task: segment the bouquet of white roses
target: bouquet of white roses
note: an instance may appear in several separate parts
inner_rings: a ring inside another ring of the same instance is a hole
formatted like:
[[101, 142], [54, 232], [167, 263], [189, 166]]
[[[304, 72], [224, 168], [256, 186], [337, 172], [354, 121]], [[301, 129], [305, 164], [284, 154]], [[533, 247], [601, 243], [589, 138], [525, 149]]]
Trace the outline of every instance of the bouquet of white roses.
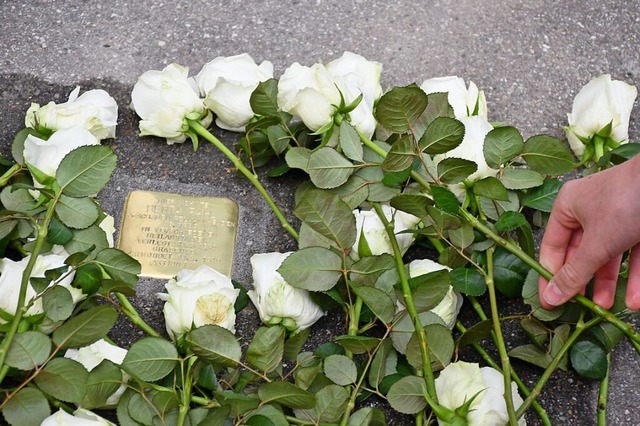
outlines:
[[[536, 400], [553, 371], [570, 367], [583, 377], [607, 381], [609, 351], [624, 336], [640, 350], [640, 337], [622, 319], [630, 313], [618, 302], [608, 312], [585, 298], [551, 311], [541, 308], [537, 293], [537, 275], [551, 276], [535, 259], [534, 228], [543, 225], [562, 183], [558, 177], [585, 164], [590, 173], [633, 156], [639, 149], [629, 142], [626, 128], [636, 89], [602, 76], [577, 95], [566, 133], [573, 149], [580, 140], [579, 161], [562, 140], [546, 134], [524, 138], [515, 127], [489, 123], [485, 95], [476, 85], [455, 77], [444, 77], [383, 91], [380, 82], [382, 65], [347, 51], [341, 58], [307, 67], [294, 62], [277, 81], [268, 60], [258, 66], [249, 55], [214, 58], [194, 77], [180, 64], [144, 73], [133, 88], [131, 105], [140, 117], [140, 135], [155, 135], [173, 143], [204, 140], [213, 143], [256, 188], [299, 247], [288, 253], [256, 253], [251, 259], [253, 282], [249, 290], [206, 265], [179, 273], [159, 296], [164, 302], [167, 339], [146, 324], [127, 300], [137, 280], [140, 264], [108, 242], [106, 215], [93, 197], [106, 183], [115, 167], [115, 155], [98, 141], [114, 135], [111, 103], [99, 93], [79, 96], [75, 91], [66, 104], [31, 107], [13, 148], [15, 163], [2, 162], [0, 236], [3, 258], [0, 264], [0, 334], [0, 379], [6, 392], [0, 409], [11, 425], [60, 424], [67, 421], [109, 423], [88, 410], [115, 407], [119, 424], [380, 425], [388, 423], [381, 402], [401, 416], [414, 416], [416, 424], [525, 425], [524, 413], [533, 407], [544, 425], [551, 422]], [[270, 177], [293, 175], [299, 181], [293, 213], [301, 222], [294, 227], [262, 183], [255, 168], [268, 164]], [[126, 351], [104, 340], [120, 312], [149, 335], [132, 344]], [[306, 342], [316, 322], [331, 310], [342, 313], [343, 332], [315, 348]], [[263, 324], [252, 336], [236, 336], [235, 318], [251, 299]], [[507, 350], [501, 323], [517, 319], [532, 343]], [[511, 366], [512, 357], [526, 361], [545, 370], [531, 390]], [[498, 305], [498, 297], [523, 297], [531, 311], [504, 319]], [[208, 130], [213, 121], [221, 128], [242, 132], [235, 153]], [[460, 347], [476, 348], [486, 367], [458, 360]], [[457, 317], [463, 304], [480, 320], [463, 324]]]

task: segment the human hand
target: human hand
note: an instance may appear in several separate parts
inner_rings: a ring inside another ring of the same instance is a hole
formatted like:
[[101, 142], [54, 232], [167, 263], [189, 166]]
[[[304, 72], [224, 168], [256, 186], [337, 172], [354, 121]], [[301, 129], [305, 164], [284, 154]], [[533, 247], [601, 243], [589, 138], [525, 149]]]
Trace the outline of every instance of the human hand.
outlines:
[[593, 175], [568, 182], [562, 187], [554, 204], [542, 241], [540, 251], [540, 263], [555, 275], [550, 282], [541, 277], [539, 281], [540, 302], [544, 308], [551, 308], [563, 304], [578, 293], [583, 293], [591, 277], [595, 276], [593, 302], [608, 310], [613, 304], [619, 270], [623, 253], [630, 249], [629, 264], [629, 276], [626, 294], [626, 306], [633, 311], [640, 308], [640, 155], [624, 163]]

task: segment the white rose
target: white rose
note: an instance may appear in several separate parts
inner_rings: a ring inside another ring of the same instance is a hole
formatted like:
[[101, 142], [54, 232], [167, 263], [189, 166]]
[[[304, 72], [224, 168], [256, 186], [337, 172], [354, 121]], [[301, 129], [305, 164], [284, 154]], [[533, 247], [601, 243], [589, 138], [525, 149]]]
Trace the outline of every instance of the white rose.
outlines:
[[188, 68], [174, 63], [167, 66], [162, 71], [152, 70], [146, 72], [140, 76], [133, 89], [131, 106], [141, 118], [140, 127], [141, 136], [152, 135], [166, 138], [168, 144], [184, 142], [187, 137], [184, 132], [188, 130], [185, 121], [185, 117], [194, 119], [202, 117], [202, 125], [206, 127], [211, 123], [212, 118], [211, 114], [207, 113], [203, 102], [199, 97], [199, 90], [194, 79], [188, 77]]
[[[456, 118], [464, 124], [465, 130], [464, 137], [460, 145], [448, 152], [434, 156], [434, 162], [436, 166], [441, 161], [446, 158], [459, 158], [475, 162], [478, 166], [477, 171], [470, 175], [467, 179], [470, 181], [480, 180], [487, 177], [496, 175], [498, 171], [488, 166], [485, 159], [483, 151], [484, 142], [486, 135], [494, 128], [484, 117], [478, 116]], [[450, 189], [459, 196], [464, 193], [464, 183], [449, 185]]]
[[325, 313], [312, 301], [308, 290], [295, 288], [287, 283], [277, 270], [283, 262], [291, 253], [274, 253], [254, 254], [250, 260], [252, 266], [253, 290], [248, 291], [248, 295], [257, 309], [261, 319], [265, 324], [274, 325], [280, 323], [291, 331], [299, 332], [313, 325]]
[[103, 425], [111, 426], [115, 426], [114, 424], [90, 411], [80, 408], [75, 411], [73, 415], [68, 413], [61, 409], [52, 415], [46, 418], [41, 424], [41, 426], [105, 426]]
[[118, 111], [117, 103], [106, 91], [99, 89], [88, 91], [79, 96], [80, 87], [76, 87], [71, 93], [67, 102], [60, 104], [50, 102], [42, 107], [36, 103], [32, 103], [26, 114], [24, 126], [36, 129], [43, 127], [54, 132], [68, 127], [79, 126], [89, 131], [98, 139], [114, 138], [117, 121]]
[[610, 75], [606, 74], [592, 80], [583, 87], [574, 99], [571, 113], [567, 115], [569, 124], [565, 130], [568, 141], [576, 156], [580, 157], [584, 151], [585, 143], [589, 142], [593, 136], [611, 123], [611, 130], [609, 137], [615, 142], [623, 144], [628, 142], [628, 130], [630, 115], [637, 93], [637, 88], [622, 81], [612, 80]]
[[50, 177], [55, 177], [59, 165], [63, 158], [71, 151], [81, 146], [94, 145], [99, 145], [100, 143], [96, 137], [86, 129], [78, 126], [74, 126], [57, 131], [46, 141], [30, 134], [25, 140], [23, 153], [25, 161], [30, 168], [34, 167], [41, 172]]
[[[504, 394], [504, 382], [502, 374], [490, 367], [480, 368], [478, 364], [460, 361], [450, 364], [441, 371], [435, 382], [436, 392], [439, 404], [451, 410], [455, 410], [463, 405], [473, 397], [478, 394], [471, 404], [467, 416], [468, 426], [505, 426], [509, 421]], [[511, 383], [511, 391], [515, 410], [524, 402], [519, 394], [515, 383]], [[518, 422], [519, 426], [526, 426], [526, 420], [522, 417]], [[438, 419], [439, 425], [448, 425], [445, 421]]]
[[[0, 309], [11, 315], [15, 314], [17, 307], [22, 277], [31, 256], [28, 256], [19, 261], [14, 261], [7, 258], [0, 259]], [[53, 254], [47, 255], [39, 255], [32, 270], [31, 277], [44, 277], [45, 271], [65, 266], [64, 262], [67, 257]], [[38, 295], [31, 285], [27, 285], [25, 304], [33, 300], [33, 303], [26, 312], [25, 316], [30, 316], [39, 314], [43, 312], [42, 302], [41, 298], [33, 299]], [[81, 290], [70, 286], [76, 272], [72, 272], [68, 274], [63, 274], [63, 279], [58, 281], [57, 285], [64, 287], [71, 293], [74, 304], [81, 300], [84, 296]], [[53, 282], [48, 285], [53, 285]]]
[[316, 131], [332, 121], [337, 108], [340, 103], [340, 95], [334, 80], [324, 65], [318, 63], [310, 67], [303, 66], [296, 62], [287, 68], [279, 80], [277, 100], [280, 109], [300, 118], [309, 129]]
[[[119, 347], [108, 342], [102, 338], [91, 345], [77, 349], [69, 349], [65, 352], [64, 357], [74, 360], [82, 364], [89, 373], [104, 360], [106, 359], [117, 365], [122, 363], [127, 353], [127, 350]], [[112, 407], [116, 406], [121, 396], [128, 387], [123, 383], [107, 400], [105, 407]], [[123, 381], [127, 382], [129, 375], [123, 372]]]
[[184, 269], [179, 272], [175, 279], [171, 279], [165, 286], [168, 294], [162, 293], [158, 295], [165, 302], [163, 311], [168, 334], [174, 339], [196, 327], [196, 328], [207, 324], [214, 324], [235, 332], [235, 316], [234, 304], [240, 291], [234, 288], [230, 278], [207, 266], [201, 266], [194, 270]]
[[[356, 259], [360, 259], [359, 249], [360, 241], [363, 235], [365, 238], [372, 255], [378, 255], [386, 253], [393, 254], [393, 249], [390, 241], [383, 224], [375, 210], [354, 210], [353, 213], [355, 217], [357, 234], [351, 256]], [[415, 238], [412, 233], [400, 233], [403, 231], [414, 229], [421, 220], [417, 217], [393, 208], [385, 204], [381, 205], [384, 214], [388, 221], [394, 220], [394, 231], [400, 248], [403, 253], [408, 249], [413, 242]]]
[[[449, 286], [449, 290], [440, 303], [429, 311], [432, 312], [442, 318], [448, 328], [452, 329], [455, 325], [457, 317], [462, 305], [463, 301], [461, 294], [454, 290], [452, 286]], [[451, 269], [432, 260], [428, 259], [410, 261], [409, 268], [409, 274], [411, 278], [416, 277], [440, 270], [451, 270]]]
[[[484, 92], [479, 90], [473, 82], [469, 82], [468, 89], [463, 79], [456, 76], [448, 76], [429, 79], [425, 80], [419, 87], [427, 94], [438, 93], [447, 93], [449, 103], [453, 109], [455, 117], [465, 117], [473, 115], [477, 115], [487, 118], [487, 106]], [[477, 110], [477, 114], [473, 113]]]
[[107, 214], [99, 224], [98, 226], [105, 232], [109, 247], [114, 247], [115, 222], [114, 217], [108, 214]]
[[245, 130], [245, 125], [255, 116], [250, 105], [250, 96], [259, 83], [267, 80], [273, 77], [273, 65], [268, 61], [264, 61], [258, 66], [250, 55], [244, 54], [228, 57], [219, 57], [205, 64], [196, 78], [201, 95], [205, 97], [204, 102], [205, 106], [216, 114], [216, 124], [223, 129], [240, 132]]
[[330, 62], [326, 67], [329, 72], [335, 79], [345, 98], [345, 103], [349, 104], [362, 94], [363, 98], [355, 109], [349, 113], [349, 122], [369, 138], [374, 134], [376, 126], [376, 122], [373, 113], [373, 105], [382, 95], [382, 88], [380, 82], [382, 67], [381, 63], [369, 60], [352, 52], [345, 52], [341, 57]]

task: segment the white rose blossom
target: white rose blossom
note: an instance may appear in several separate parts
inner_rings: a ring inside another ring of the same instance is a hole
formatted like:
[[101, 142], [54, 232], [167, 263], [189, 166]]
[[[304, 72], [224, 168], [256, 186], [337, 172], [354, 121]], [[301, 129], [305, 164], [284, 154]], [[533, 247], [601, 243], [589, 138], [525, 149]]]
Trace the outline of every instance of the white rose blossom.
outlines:
[[296, 288], [287, 283], [277, 270], [291, 252], [283, 253], [271, 252], [273, 253], [256, 254], [252, 256], [250, 260], [252, 267], [253, 289], [248, 291], [248, 295], [257, 309], [262, 321], [269, 325], [281, 324], [290, 331], [299, 332], [313, 325], [325, 313], [312, 300], [308, 291]]
[[239, 132], [244, 131], [247, 123], [255, 116], [250, 104], [250, 96], [260, 82], [265, 81], [273, 77], [273, 65], [268, 61], [264, 61], [258, 66], [251, 56], [246, 53], [229, 57], [218, 57], [204, 65], [201, 71], [196, 77], [200, 92], [204, 99], [205, 106], [216, 114], [216, 123], [219, 127], [227, 130]]
[[79, 96], [80, 87], [76, 87], [71, 93], [67, 102], [59, 104], [51, 102], [43, 106], [33, 102], [25, 115], [25, 126], [31, 128], [38, 129], [43, 127], [53, 132], [75, 126], [83, 127], [94, 135], [99, 140], [115, 137], [118, 112], [117, 102], [105, 91], [100, 89], [90, 90]]
[[[445, 153], [434, 156], [434, 162], [436, 166], [445, 158], [459, 158], [475, 162], [478, 167], [476, 171], [467, 178], [470, 181], [480, 180], [487, 177], [494, 176], [499, 172], [491, 167], [486, 163], [483, 150], [485, 136], [494, 128], [484, 117], [478, 116], [456, 118], [464, 124], [465, 133], [461, 144], [452, 150]], [[465, 187], [463, 183], [449, 185], [449, 189], [459, 196], [464, 193]]]
[[[459, 311], [460, 311], [463, 301], [461, 294], [449, 286], [449, 290], [440, 303], [429, 311], [439, 316], [445, 323], [449, 329], [452, 329], [455, 325]], [[414, 260], [409, 264], [409, 274], [411, 278], [416, 277], [440, 270], [452, 270], [448, 267], [429, 259], [420, 259]]]
[[[102, 339], [101, 339], [90, 345], [77, 349], [69, 349], [65, 352], [64, 357], [74, 360], [82, 364], [89, 373], [104, 360], [108, 360], [117, 365], [122, 363], [127, 353], [126, 349], [121, 348]], [[123, 372], [123, 384], [107, 399], [105, 407], [115, 407], [119, 401], [120, 397], [127, 389], [126, 382], [129, 378], [128, 374]]]
[[583, 87], [574, 99], [571, 113], [567, 115], [569, 125], [565, 130], [568, 141], [575, 154], [579, 157], [583, 154], [585, 147], [595, 135], [611, 124], [611, 130], [608, 137], [618, 144], [628, 143], [628, 130], [631, 111], [637, 95], [637, 87], [618, 80], [612, 80], [610, 75], [606, 74], [593, 79]]
[[[16, 311], [17, 307], [22, 277], [31, 256], [27, 256], [19, 261], [14, 261], [7, 258], [0, 259], [0, 309], [10, 315], [14, 315]], [[44, 278], [46, 270], [55, 269], [64, 266], [66, 257], [54, 254], [47, 255], [39, 255], [32, 270], [31, 277], [37, 277]], [[36, 298], [37, 294], [31, 285], [27, 285], [25, 304], [33, 302], [24, 316], [30, 316], [39, 314], [43, 312], [43, 307], [41, 297]], [[74, 304], [85, 297], [81, 290], [70, 286], [76, 272], [72, 272], [68, 274], [64, 273], [62, 279], [55, 284], [66, 288], [70, 293]], [[0, 319], [0, 323], [5, 322]], [[49, 286], [54, 284], [52, 281]]]
[[65, 156], [73, 150], [81, 146], [100, 145], [100, 141], [87, 130], [79, 126], [75, 126], [56, 131], [48, 140], [44, 140], [32, 135], [28, 135], [24, 143], [24, 149], [23, 153], [25, 161], [30, 168], [35, 168], [39, 171], [50, 177], [55, 177], [57, 169]]
[[380, 84], [381, 64], [367, 60], [361, 56], [350, 52], [345, 52], [342, 57], [335, 60], [326, 65], [317, 63], [310, 67], [294, 63], [285, 71], [278, 83], [278, 104], [281, 109], [300, 118], [309, 129], [316, 131], [331, 123], [341, 102], [341, 92], [347, 106], [362, 95], [362, 99], [355, 109], [348, 113], [350, 123], [368, 137], [372, 136], [375, 130], [376, 123], [373, 113], [374, 102], [383, 94]]
[[115, 426], [113, 423], [88, 410], [79, 408], [72, 414], [70, 414], [61, 409], [60, 409], [55, 413], [45, 419], [41, 424], [41, 426]]
[[[476, 363], [470, 363], [459, 361], [450, 364], [441, 371], [435, 382], [436, 392], [439, 404], [453, 411], [466, 403], [477, 394], [470, 406], [467, 416], [467, 424], [471, 426], [505, 426], [509, 420], [504, 394], [504, 380], [501, 373], [490, 367], [481, 367]], [[511, 382], [511, 392], [515, 410], [522, 404], [523, 400], [519, 394], [516, 384]], [[526, 426], [526, 421], [523, 416], [518, 422], [518, 426]], [[448, 425], [445, 421], [438, 419], [439, 426]]]
[[185, 118], [194, 119], [200, 119], [203, 126], [208, 126], [212, 120], [212, 114], [207, 111], [203, 102], [199, 97], [199, 90], [194, 79], [188, 77], [188, 68], [174, 63], [167, 66], [162, 71], [152, 70], [146, 72], [140, 76], [133, 89], [131, 106], [142, 119], [139, 124], [141, 136], [152, 135], [166, 138], [168, 144], [181, 143], [186, 140], [188, 128], [185, 122]]
[[[383, 223], [378, 216], [375, 210], [359, 210], [357, 209], [352, 212], [355, 217], [357, 233], [351, 256], [356, 259], [362, 257], [359, 252], [360, 240], [364, 236], [372, 255], [378, 255], [386, 253], [393, 254], [393, 249]], [[400, 249], [404, 253], [416, 239], [412, 233], [403, 233], [403, 231], [414, 229], [421, 220], [417, 217], [393, 208], [386, 204], [382, 204], [381, 207], [385, 216], [388, 221], [394, 220], [394, 230]]]
[[157, 295], [165, 302], [163, 311], [168, 334], [175, 340], [181, 335], [189, 331], [194, 327], [198, 327], [209, 324], [213, 324], [227, 329], [235, 333], [235, 321], [236, 317], [234, 305], [240, 291], [234, 288], [230, 278], [222, 274], [209, 266], [203, 265], [194, 270], [184, 269], [179, 272], [176, 277], [168, 281], [165, 287], [168, 293], [161, 293]]
[[449, 103], [453, 109], [456, 118], [477, 115], [487, 118], [487, 107], [485, 95], [473, 82], [469, 82], [468, 89], [463, 78], [455, 76], [447, 76], [428, 79], [423, 82], [420, 87], [426, 94], [439, 93], [447, 93]]

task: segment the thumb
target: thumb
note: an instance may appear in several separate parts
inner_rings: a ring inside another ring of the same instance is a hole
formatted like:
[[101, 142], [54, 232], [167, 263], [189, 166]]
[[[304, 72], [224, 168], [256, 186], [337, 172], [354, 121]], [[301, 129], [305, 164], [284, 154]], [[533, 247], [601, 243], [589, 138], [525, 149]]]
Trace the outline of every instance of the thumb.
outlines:
[[600, 264], [594, 257], [591, 251], [584, 250], [585, 244], [581, 244], [578, 248], [573, 256], [561, 268], [549, 282], [543, 292], [542, 297], [547, 304], [553, 306], [557, 306], [562, 305], [583, 289], [600, 266]]

